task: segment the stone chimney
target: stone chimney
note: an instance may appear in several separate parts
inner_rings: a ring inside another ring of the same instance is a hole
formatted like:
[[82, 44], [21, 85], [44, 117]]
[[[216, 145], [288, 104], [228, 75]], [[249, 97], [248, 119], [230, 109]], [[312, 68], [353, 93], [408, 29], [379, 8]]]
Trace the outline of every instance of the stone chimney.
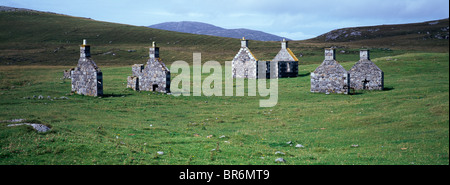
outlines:
[[287, 42], [284, 38], [283, 41], [281, 43], [281, 48], [283, 49], [287, 49], [288, 47], [288, 40]]
[[370, 53], [368, 49], [361, 49], [360, 52], [360, 60], [370, 60], [370, 56], [369, 53]]
[[326, 48], [325, 51], [325, 60], [335, 60], [335, 49], [331, 48]]
[[91, 57], [90, 50], [90, 45], [87, 45], [86, 39], [83, 39], [83, 43], [80, 47], [80, 58], [85, 57]]
[[242, 48], [247, 47], [248, 47], [248, 40], [244, 39], [246, 38], [244, 36], [241, 41], [241, 47], [244, 47]]
[[149, 52], [149, 57], [152, 58], [159, 58], [159, 47], [156, 47], [155, 42], [153, 42], [152, 45], [152, 47], [150, 47]]

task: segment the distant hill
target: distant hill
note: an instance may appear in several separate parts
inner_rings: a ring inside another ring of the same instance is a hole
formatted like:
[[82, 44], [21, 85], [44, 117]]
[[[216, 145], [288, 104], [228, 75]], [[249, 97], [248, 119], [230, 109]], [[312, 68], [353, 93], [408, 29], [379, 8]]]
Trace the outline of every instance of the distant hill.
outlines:
[[[148, 27], [152, 28], [178, 32], [207, 35], [224, 37], [235, 38], [240, 38], [245, 37], [246, 39], [264, 41], [281, 41], [284, 37], [279, 36], [259, 31], [247, 29], [227, 29], [216, 26], [209, 24], [199, 22], [183, 21], [181, 22], [168, 22], [152, 25]], [[285, 38], [287, 40], [291, 39]]]
[[0, 12], [9, 12], [24, 11], [33, 11], [35, 10], [20, 8], [10, 7], [4, 6], [0, 6]]
[[404, 36], [402, 37], [406, 39], [425, 40], [449, 40], [449, 18], [445, 19], [430, 21], [419, 23], [388, 25], [371, 26], [363, 27], [357, 27], [337, 29], [321, 35], [310, 40], [322, 42], [349, 42], [365, 40], [370, 39], [382, 39], [387, 41], [392, 37], [398, 37], [394, 40], [398, 40], [399, 36]]

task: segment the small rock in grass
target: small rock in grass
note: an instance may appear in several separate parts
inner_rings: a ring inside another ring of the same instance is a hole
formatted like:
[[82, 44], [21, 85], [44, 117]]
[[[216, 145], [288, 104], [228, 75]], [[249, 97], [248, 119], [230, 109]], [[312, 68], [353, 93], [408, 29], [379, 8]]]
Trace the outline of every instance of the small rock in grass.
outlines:
[[280, 163], [285, 163], [286, 161], [286, 160], [282, 158], [279, 158], [275, 159], [275, 162]]
[[47, 126], [42, 124], [30, 123], [20, 123], [16, 124], [11, 124], [7, 125], [8, 127], [15, 126], [26, 125], [34, 127], [32, 128], [39, 132], [46, 132], [50, 130], [51, 128]]
[[46, 132], [50, 130], [50, 128], [45, 125], [41, 124], [31, 124], [32, 127], [39, 132]]
[[6, 120], [0, 121], [0, 123], [3, 122], [11, 122], [9, 123], [16, 122], [22, 122], [26, 120], [24, 119], [13, 119], [11, 120]]

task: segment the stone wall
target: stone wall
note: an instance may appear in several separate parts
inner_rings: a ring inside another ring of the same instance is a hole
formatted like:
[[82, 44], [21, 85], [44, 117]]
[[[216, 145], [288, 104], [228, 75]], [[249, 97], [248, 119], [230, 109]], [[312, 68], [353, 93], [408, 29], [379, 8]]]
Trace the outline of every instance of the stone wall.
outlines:
[[257, 78], [260, 79], [271, 79], [278, 78], [279, 73], [278, 72], [279, 66], [279, 62], [269, 61], [258, 61], [256, 66], [258, 70], [257, 73]]
[[316, 92], [330, 94], [328, 93], [349, 94], [350, 79], [350, 75], [335, 59], [335, 49], [325, 49], [325, 59], [321, 65], [311, 74], [311, 92]]
[[272, 61], [277, 62], [277, 75], [275, 75], [279, 78], [292, 77], [297, 77], [298, 75], [298, 59], [288, 47], [288, 41], [284, 40], [281, 43], [281, 48], [277, 55], [276, 55]]
[[257, 77], [257, 73], [258, 61], [253, 55], [249, 49], [248, 46], [248, 40], [243, 39], [242, 41], [241, 39], [241, 48], [232, 61], [232, 72], [233, 78], [243, 78], [256, 79]]
[[281, 43], [281, 48], [279, 52], [277, 54], [273, 59], [272, 61], [277, 61], [275, 62], [282, 61], [298, 61], [298, 59], [288, 47], [288, 41], [284, 40]]
[[298, 61], [278, 61], [278, 70], [277, 74], [278, 78], [293, 77], [297, 77], [298, 75]]
[[139, 91], [139, 81], [137, 76], [128, 76], [127, 79], [127, 88], [130, 88], [136, 91]]
[[[232, 61], [232, 72], [233, 78], [248, 78], [252, 79], [261, 78], [275, 78], [294, 77], [298, 77], [298, 60], [289, 48], [287, 48], [287, 41], [283, 40], [281, 45], [281, 49], [272, 61], [258, 61], [251, 52], [248, 46], [248, 40], [243, 39], [241, 42], [241, 47], [239, 51]], [[270, 74], [271, 70], [274, 73]]]
[[138, 91], [155, 91], [165, 93], [170, 93], [170, 71], [161, 60], [159, 57], [159, 48], [154, 46], [149, 49], [149, 59], [146, 65], [142, 64], [136, 64], [132, 66], [132, 76], [129, 76], [127, 80], [127, 88], [131, 88]]
[[71, 77], [72, 71], [76, 68], [72, 68], [69, 70], [64, 70], [63, 73], [63, 79], [71, 79]]
[[[234, 58], [232, 62], [232, 72], [233, 78], [247, 78], [251, 79], [264, 78], [275, 78], [294, 77], [298, 77], [298, 60], [289, 48], [287, 48], [287, 41], [283, 40], [281, 44], [281, 49], [272, 61], [258, 61], [251, 52], [248, 46], [248, 40], [241, 40], [241, 47], [239, 51]], [[272, 74], [269, 73], [272, 71]]]
[[363, 90], [361, 89], [372, 90], [383, 90], [384, 86], [384, 75], [383, 71], [374, 64], [370, 59], [370, 55], [369, 50], [360, 50], [360, 60], [348, 71], [350, 74], [350, 88], [357, 90]]
[[132, 76], [136, 76], [137, 77], [141, 75], [145, 67], [145, 65], [143, 64], [134, 64], [132, 67]]
[[166, 67], [160, 60], [159, 58], [151, 58], [147, 63], [147, 65], [140, 76], [139, 81], [139, 90], [144, 91], [156, 91], [165, 93], [169, 93], [170, 91], [170, 72]]
[[84, 43], [80, 48], [80, 56], [77, 67], [71, 72], [71, 79], [72, 92], [83, 95], [94, 96], [99, 96], [103, 95], [103, 88], [102, 73], [98, 67], [95, 63], [90, 57], [90, 46], [85, 44], [85, 40]]

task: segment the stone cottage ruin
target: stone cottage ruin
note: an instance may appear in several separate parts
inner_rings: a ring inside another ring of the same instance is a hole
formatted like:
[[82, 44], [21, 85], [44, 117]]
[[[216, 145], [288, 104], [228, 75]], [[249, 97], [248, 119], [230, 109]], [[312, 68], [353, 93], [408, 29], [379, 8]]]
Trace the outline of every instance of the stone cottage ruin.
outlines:
[[233, 78], [244, 78], [255, 79], [257, 78], [258, 60], [252, 53], [248, 47], [248, 41], [244, 37], [241, 41], [241, 48], [232, 61], [232, 72]]
[[297, 77], [298, 75], [298, 59], [288, 47], [288, 43], [289, 42], [284, 39], [281, 43], [281, 48], [279, 52], [274, 58], [271, 62], [275, 62], [276, 66], [276, 74], [278, 78], [291, 77]]
[[[284, 38], [281, 44], [281, 49], [272, 61], [259, 61], [253, 54], [248, 47], [248, 41], [244, 37], [241, 41], [241, 48], [232, 61], [232, 74], [233, 78], [246, 78], [250, 79], [265, 78], [275, 78], [294, 77], [298, 77], [298, 59], [288, 47], [288, 42]], [[274, 73], [270, 74], [271, 70]]]
[[159, 56], [159, 47], [156, 47], [154, 41], [152, 46], [149, 50], [149, 58], [146, 65], [142, 64], [136, 64], [132, 66], [132, 76], [128, 76], [127, 83], [127, 88], [131, 88], [137, 91], [155, 91], [165, 93], [170, 93], [170, 72], [169, 70], [162, 61]]
[[78, 61], [78, 64], [76, 68], [70, 71], [71, 73], [70, 77], [71, 79], [72, 92], [83, 95], [94, 96], [103, 96], [103, 90], [102, 73], [96, 64], [91, 58], [90, 49], [90, 45], [86, 44], [85, 38], [83, 41], [83, 45], [80, 46], [80, 57]]
[[368, 90], [383, 90], [384, 86], [384, 75], [383, 71], [374, 64], [370, 59], [370, 55], [369, 50], [360, 50], [360, 60], [348, 71], [350, 74], [350, 89], [361, 90], [363, 89]]
[[321, 65], [317, 67], [313, 73], [311, 73], [311, 92], [316, 92], [330, 94], [328, 93], [349, 94], [350, 79], [350, 75], [345, 68], [338, 63], [335, 59], [335, 49], [327, 48], [329, 49], [325, 49], [325, 59]]

